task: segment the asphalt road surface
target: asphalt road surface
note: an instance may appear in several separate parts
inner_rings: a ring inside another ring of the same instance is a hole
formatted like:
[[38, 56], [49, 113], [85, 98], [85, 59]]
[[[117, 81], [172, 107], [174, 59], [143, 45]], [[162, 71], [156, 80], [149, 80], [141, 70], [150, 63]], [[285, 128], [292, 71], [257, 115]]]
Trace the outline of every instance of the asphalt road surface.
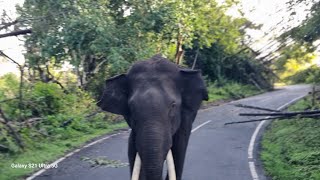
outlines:
[[[274, 91], [228, 103], [223, 105], [209, 108], [210, 109], [200, 110], [195, 121], [193, 133], [190, 138], [184, 170], [183, 176], [183, 180], [262, 180], [266, 179], [259, 161], [258, 154], [259, 139], [262, 133], [261, 131], [255, 131], [260, 122], [223, 126], [227, 122], [248, 120], [248, 117], [242, 117], [238, 116], [238, 112], [262, 112], [258, 110], [239, 108], [233, 105], [239, 103], [247, 105], [258, 106], [274, 109], [277, 109], [307, 94], [310, 89], [308, 85], [297, 85], [290, 86]], [[39, 175], [33, 178], [39, 180], [125, 180], [129, 179], [129, 167], [118, 167], [118, 168], [102, 166], [94, 167], [87, 161], [82, 160], [84, 157], [95, 158], [102, 156], [106, 156], [112, 160], [119, 160], [122, 162], [127, 162], [127, 139], [130, 132], [125, 131], [111, 137], [106, 136], [106, 139], [89, 147], [84, 148], [60, 162], [57, 169], [49, 169], [43, 172]], [[253, 134], [257, 134], [257, 138], [253, 138]], [[252, 150], [252, 157], [249, 156]]]

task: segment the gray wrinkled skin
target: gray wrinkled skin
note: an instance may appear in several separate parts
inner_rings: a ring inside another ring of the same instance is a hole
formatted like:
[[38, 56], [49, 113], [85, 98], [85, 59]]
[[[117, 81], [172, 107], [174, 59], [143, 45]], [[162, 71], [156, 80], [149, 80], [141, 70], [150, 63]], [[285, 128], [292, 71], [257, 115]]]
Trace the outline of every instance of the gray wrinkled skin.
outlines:
[[208, 100], [208, 94], [203, 80], [199, 71], [178, 68], [180, 67], [157, 54], [155, 56], [148, 60], [136, 62], [129, 70], [126, 74], [122, 74], [106, 80], [106, 85], [101, 100], [96, 104], [101, 108], [106, 111], [117, 114], [123, 115], [129, 125], [132, 129], [129, 140], [128, 153], [131, 174], [132, 173], [135, 156], [138, 151], [142, 161], [140, 180], [158, 180], [162, 179], [163, 162], [170, 147], [172, 150], [176, 172], [177, 180], [181, 180], [185, 156], [193, 121], [194, 121], [202, 100]]

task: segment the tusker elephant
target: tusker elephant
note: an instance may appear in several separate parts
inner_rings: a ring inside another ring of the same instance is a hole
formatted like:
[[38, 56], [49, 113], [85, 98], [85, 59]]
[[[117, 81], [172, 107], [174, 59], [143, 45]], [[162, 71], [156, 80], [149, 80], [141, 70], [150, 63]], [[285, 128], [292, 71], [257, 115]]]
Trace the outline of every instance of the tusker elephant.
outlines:
[[134, 170], [135, 159], [139, 159], [141, 162], [139, 180], [158, 180], [162, 179], [163, 165], [168, 152], [172, 152], [176, 179], [181, 180], [186, 152], [187, 147], [192, 128], [192, 124], [196, 116], [202, 100], [208, 100], [208, 93], [200, 72], [195, 70], [184, 69], [162, 57], [161, 55], [155, 55], [151, 59], [137, 62], [128, 70], [127, 74], [122, 74], [106, 80], [105, 88], [101, 100], [96, 104], [103, 110], [117, 114], [122, 115], [132, 130], [129, 138], [128, 149], [128, 154], [131, 176]]

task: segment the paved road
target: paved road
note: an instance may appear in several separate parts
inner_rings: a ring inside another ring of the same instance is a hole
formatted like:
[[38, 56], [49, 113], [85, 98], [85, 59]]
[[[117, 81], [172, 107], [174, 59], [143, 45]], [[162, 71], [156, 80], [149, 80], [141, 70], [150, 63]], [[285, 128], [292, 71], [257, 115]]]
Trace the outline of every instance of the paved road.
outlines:
[[[311, 88], [306, 85], [295, 85], [271, 92], [236, 101], [219, 106], [200, 111], [194, 124], [194, 128], [196, 128], [191, 137], [188, 149], [183, 178], [185, 180], [253, 180], [249, 166], [249, 161], [255, 162], [257, 171], [259, 178], [254, 180], [264, 180], [265, 178], [259, 164], [257, 152], [255, 152], [253, 158], [248, 158], [248, 149], [251, 138], [256, 128], [259, 123], [249, 123], [224, 126], [225, 122], [248, 120], [248, 117], [238, 117], [239, 111], [252, 112], [260, 112], [256, 110], [245, 109], [234, 107], [233, 104], [239, 103], [248, 105], [259, 106], [276, 109], [291, 101], [296, 98], [306, 94]], [[99, 156], [106, 156], [111, 159], [127, 162], [127, 144], [128, 132], [124, 130], [121, 134], [114, 136], [92, 146], [86, 148], [60, 162], [57, 169], [51, 169], [44, 172], [35, 178], [38, 180], [124, 180], [129, 179], [129, 174], [128, 167], [115, 168], [103, 167], [92, 168], [88, 162], [81, 160], [82, 157], [88, 157], [95, 158]], [[259, 145], [256, 141], [253, 146], [255, 151]]]

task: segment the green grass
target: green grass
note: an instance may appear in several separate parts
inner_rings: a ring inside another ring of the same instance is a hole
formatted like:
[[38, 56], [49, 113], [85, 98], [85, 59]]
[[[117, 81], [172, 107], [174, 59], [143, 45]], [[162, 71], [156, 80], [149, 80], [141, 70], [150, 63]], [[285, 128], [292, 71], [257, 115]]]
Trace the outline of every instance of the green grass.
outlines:
[[109, 124], [108, 128], [102, 129], [98, 129], [92, 132], [88, 133], [79, 134], [78, 137], [71, 138], [71, 139], [52, 141], [47, 140], [36, 143], [32, 149], [28, 149], [22, 153], [14, 155], [4, 154], [0, 154], [0, 179], [4, 180], [23, 179], [24, 176], [31, 173], [38, 169], [27, 168], [25, 169], [21, 168], [17, 169], [15, 168], [11, 168], [11, 164], [14, 163], [26, 164], [31, 163], [46, 163], [51, 162], [57, 159], [65, 154], [69, 151], [76, 148], [81, 146], [87, 142], [99, 136], [104, 135], [108, 133], [114, 132], [115, 130], [127, 127], [126, 123], [123, 120], [121, 123]]
[[209, 103], [217, 101], [222, 100], [239, 99], [255, 95], [263, 92], [259, 90], [255, 87], [251, 85], [245, 85], [233, 82], [229, 82], [223, 85], [224, 86], [219, 87], [213, 84], [208, 87], [209, 101], [205, 103]]
[[[320, 123], [319, 119], [297, 118], [293, 119], [273, 121], [264, 135], [262, 143], [262, 148], [261, 157], [267, 174], [272, 177], [273, 180], [320, 180]], [[298, 102], [288, 109], [292, 111], [303, 110], [310, 108], [310, 98], [307, 98]]]

